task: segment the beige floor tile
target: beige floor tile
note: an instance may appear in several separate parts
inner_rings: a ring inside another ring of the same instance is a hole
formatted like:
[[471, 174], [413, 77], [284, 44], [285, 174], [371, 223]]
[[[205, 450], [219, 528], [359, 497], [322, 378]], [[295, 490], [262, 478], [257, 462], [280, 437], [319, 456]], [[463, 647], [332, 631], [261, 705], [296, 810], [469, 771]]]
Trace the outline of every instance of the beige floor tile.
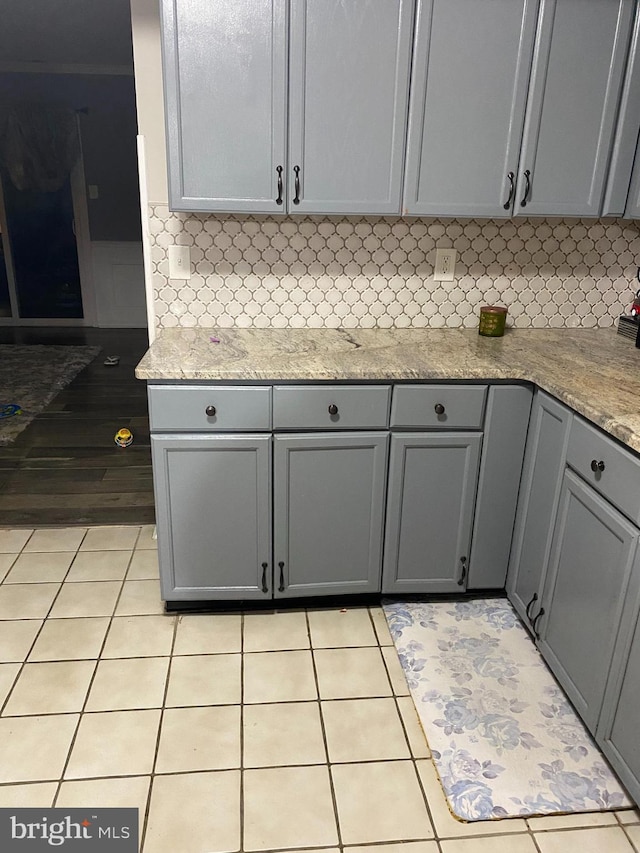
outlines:
[[18, 557], [18, 555], [10, 553], [0, 553], [0, 583], [4, 580], [12, 566], [15, 562]]
[[354, 846], [344, 848], [345, 853], [439, 853], [439, 848], [436, 841], [415, 841], [413, 842], [402, 842], [387, 844], [377, 845], [373, 848], [369, 846], [362, 847]]
[[343, 762], [376, 761], [409, 758], [410, 753], [394, 698], [382, 699], [363, 699], [322, 702], [322, 712], [324, 720], [328, 752], [330, 762]]
[[173, 655], [232, 653], [241, 651], [241, 614], [184, 614], [179, 616]]
[[294, 651], [272, 652], [249, 654], [244, 655], [244, 700], [245, 704], [311, 700], [317, 698], [311, 651]]
[[154, 580], [159, 578], [158, 556], [156, 550], [141, 550], [139, 549], [134, 551], [127, 575], [127, 580], [143, 580], [150, 579]]
[[89, 551], [87, 552], [79, 552], [74, 559], [67, 577], [67, 582], [100, 581], [122, 581], [127, 573], [131, 552], [127, 551]]
[[391, 761], [376, 763], [335, 765], [331, 768], [337, 804], [338, 816], [343, 843], [347, 844], [432, 838], [434, 834], [413, 762], [409, 761]]
[[115, 615], [119, 616], [132, 615], [159, 615], [164, 613], [164, 603], [161, 598], [159, 580], [141, 580], [139, 581], [125, 581]]
[[46, 620], [29, 657], [29, 662], [64, 660], [97, 659], [110, 621], [108, 617], [84, 617], [82, 618], [50, 619]]
[[0, 783], [55, 780], [60, 778], [79, 718], [79, 714], [65, 714], [44, 716], [0, 718]]
[[636, 825], [627, 825], [626, 830], [627, 834], [631, 841], [636, 851], [640, 851], [640, 826]]
[[323, 649], [314, 651], [314, 655], [317, 672], [320, 697], [324, 699], [383, 697], [393, 695], [379, 649], [375, 648]]
[[152, 771], [160, 716], [160, 710], [138, 710], [88, 714], [83, 714], [76, 739], [65, 775], [65, 779], [135, 775], [147, 775]]
[[337, 829], [332, 801], [328, 768], [324, 766], [307, 767], [288, 767], [248, 770], [244, 772], [244, 850], [249, 851], [283, 848], [333, 845], [338, 842]]
[[524, 819], [516, 818], [507, 820], [463, 822], [454, 818], [449, 809], [433, 764], [430, 760], [419, 760], [416, 764], [427, 798], [432, 819], [437, 833], [440, 838], [454, 838], [481, 835], [493, 835], [506, 833], [527, 832], [527, 825]]
[[244, 617], [244, 640], [243, 649], [247, 652], [289, 650], [310, 648], [306, 617], [306, 613], [302, 611], [280, 611], [282, 612], [246, 613]]
[[63, 782], [56, 800], [56, 807], [73, 808], [87, 808], [99, 806], [101, 808], [139, 808], [139, 823], [141, 831], [147, 803], [150, 784], [150, 776], [132, 777], [99, 779], [72, 781]]
[[529, 818], [527, 820], [529, 827], [532, 831], [541, 831], [559, 829], [575, 828], [596, 826], [617, 825], [615, 813], [611, 812], [596, 812], [594, 813], [588, 813], [561, 815], [553, 815]]
[[0, 709], [9, 694], [19, 672], [21, 667], [21, 663], [2, 663], [0, 666]]
[[86, 533], [86, 528], [80, 528], [72, 527], [74, 528], [37, 529], [30, 538], [24, 548], [25, 552], [46, 552], [67, 551], [74, 552], [79, 548]]
[[244, 752], [243, 765], [248, 768], [326, 763], [326, 756], [318, 704], [314, 702], [295, 702], [282, 704], [248, 705], [244, 706], [243, 727]]
[[21, 662], [25, 660], [43, 621], [32, 619], [0, 622], [0, 662]]
[[145, 525], [141, 527], [136, 544], [136, 549], [157, 549], [157, 541], [155, 525]]
[[309, 610], [308, 615], [313, 649], [377, 645], [377, 640], [367, 608], [349, 608], [333, 609]]
[[67, 583], [63, 584], [59, 595], [51, 612], [51, 618], [60, 618], [102, 616], [111, 616], [113, 612], [122, 583], [118, 582], [108, 582]]
[[225, 706], [166, 709], [163, 716], [158, 754], [155, 769], [156, 773], [191, 772], [191, 771], [232, 769], [240, 767], [241, 741], [241, 710], [239, 705], [227, 705]]
[[0, 529], [0, 553], [19, 553], [23, 548], [33, 533], [33, 529]]
[[620, 823], [624, 825], [629, 824], [640, 823], [640, 809], [628, 809], [615, 812]]
[[397, 697], [397, 702], [404, 725], [413, 758], [430, 758], [430, 750], [412, 698], [408, 697]]
[[166, 702], [167, 707], [206, 705], [236, 704], [241, 702], [241, 656], [237, 654], [228, 655], [207, 655], [172, 658]]
[[394, 695], [399, 696], [411, 695], [395, 646], [382, 648], [382, 652], [393, 688]]
[[390, 633], [387, 620], [383, 610], [381, 607], [369, 607], [376, 634], [378, 641], [381, 646], [389, 646], [393, 645], [393, 640]]
[[52, 806], [57, 788], [57, 782], [37, 783], [14, 785], [6, 785], [0, 786], [0, 808], [48, 808]]
[[74, 555], [72, 552], [32, 553], [23, 552], [17, 559], [5, 579], [4, 584], [22, 584], [52, 582], [62, 582], [65, 578]]
[[57, 714], [81, 711], [95, 667], [95, 661], [77, 661], [30, 663], [25, 665], [17, 681], [3, 712], [3, 716], [16, 716], [38, 714]]
[[540, 832], [533, 835], [541, 853], [634, 853], [633, 847], [621, 827], [594, 827], [592, 828], [561, 831]]
[[158, 658], [132, 658], [124, 660], [100, 660], [87, 702], [86, 711], [127, 710], [162, 707], [170, 658], [160, 657]]
[[135, 526], [103, 526], [89, 529], [80, 547], [80, 551], [131, 550], [135, 547], [140, 528]]
[[162, 616], [144, 616], [114, 617], [111, 623], [102, 656], [104, 658], [113, 658], [159, 656], [170, 655], [173, 639], [175, 616], [164, 615]]
[[530, 835], [525, 834], [487, 837], [463, 838], [449, 840], [440, 841], [442, 853], [537, 853], [537, 849]]
[[36, 619], [45, 618], [60, 587], [59, 583], [43, 583], [39, 584], [5, 585], [0, 586], [0, 620]]
[[240, 772], [236, 770], [154, 777], [153, 781], [146, 834], [143, 853], [222, 853], [239, 850], [241, 842], [240, 815]]

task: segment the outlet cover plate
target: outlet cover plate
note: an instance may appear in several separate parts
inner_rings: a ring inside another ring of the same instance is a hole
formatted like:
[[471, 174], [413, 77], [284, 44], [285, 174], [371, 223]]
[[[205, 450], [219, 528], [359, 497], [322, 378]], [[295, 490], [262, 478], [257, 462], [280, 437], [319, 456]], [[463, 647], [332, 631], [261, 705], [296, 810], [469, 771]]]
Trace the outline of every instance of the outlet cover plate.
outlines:
[[437, 248], [434, 267], [434, 273], [433, 277], [435, 281], [453, 281], [455, 276], [455, 267], [457, 255], [456, 249], [450, 248]]
[[191, 271], [190, 248], [187, 246], [171, 246], [168, 248], [169, 268], [169, 279], [186, 280], [191, 279]]

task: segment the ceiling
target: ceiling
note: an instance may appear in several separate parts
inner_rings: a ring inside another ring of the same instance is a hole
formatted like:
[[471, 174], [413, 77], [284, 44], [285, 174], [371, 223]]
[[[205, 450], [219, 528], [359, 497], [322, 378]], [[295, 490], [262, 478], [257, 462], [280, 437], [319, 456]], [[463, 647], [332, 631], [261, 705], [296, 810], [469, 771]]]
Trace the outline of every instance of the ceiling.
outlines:
[[132, 65], [132, 50], [129, 0], [0, 0], [0, 63], [35, 61], [59, 64], [115, 65]]

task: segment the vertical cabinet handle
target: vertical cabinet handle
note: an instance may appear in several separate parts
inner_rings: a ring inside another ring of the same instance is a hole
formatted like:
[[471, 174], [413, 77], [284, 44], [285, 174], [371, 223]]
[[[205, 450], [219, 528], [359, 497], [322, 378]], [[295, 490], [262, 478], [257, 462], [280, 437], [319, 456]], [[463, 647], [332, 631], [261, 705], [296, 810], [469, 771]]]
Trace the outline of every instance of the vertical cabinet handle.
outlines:
[[537, 630], [537, 626], [538, 622], [545, 612], [545, 608], [541, 608], [540, 610], [534, 619], [532, 623], [532, 629], [535, 636], [536, 640], [540, 640], [540, 635]]
[[262, 588], [262, 592], [266, 594], [268, 592], [267, 579], [267, 573], [268, 563], [263, 561], [262, 566], [262, 580], [261, 584]]
[[284, 577], [284, 562], [279, 562], [278, 564], [280, 572], [279, 584], [278, 591], [283, 592], [285, 588]]
[[283, 168], [280, 164], [276, 169], [278, 175], [277, 184], [278, 194], [276, 200], [276, 204], [281, 205], [283, 204], [283, 180], [282, 178]]
[[528, 169], [524, 171], [525, 183], [525, 189], [523, 197], [521, 203], [521, 207], [526, 207], [528, 197], [530, 193], [531, 185], [530, 179], [531, 177], [531, 173]]
[[534, 593], [526, 608], [526, 615], [530, 622], [531, 622], [531, 615], [530, 610], [538, 598], [538, 594]]
[[300, 202], [300, 167], [296, 165], [293, 169], [295, 176], [294, 184], [295, 190], [295, 195], [293, 199], [293, 204], [298, 205]]
[[506, 211], [510, 209], [515, 190], [515, 175], [513, 171], [510, 171], [507, 176], [510, 183], [509, 195], [507, 200], [503, 206]]
[[463, 586], [464, 584], [467, 573], [467, 560], [466, 556], [461, 556], [460, 560], [462, 567], [461, 575], [457, 583], [459, 586]]

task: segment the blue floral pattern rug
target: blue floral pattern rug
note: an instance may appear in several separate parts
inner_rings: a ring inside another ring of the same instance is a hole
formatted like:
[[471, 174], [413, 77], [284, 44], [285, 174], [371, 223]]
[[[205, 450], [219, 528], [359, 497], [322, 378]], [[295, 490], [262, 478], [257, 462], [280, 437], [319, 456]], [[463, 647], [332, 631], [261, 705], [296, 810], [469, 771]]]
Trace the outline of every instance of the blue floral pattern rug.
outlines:
[[455, 602], [384, 602], [384, 611], [452, 814], [465, 821], [616, 809], [633, 805], [551, 674], [508, 601], [496, 598]]

